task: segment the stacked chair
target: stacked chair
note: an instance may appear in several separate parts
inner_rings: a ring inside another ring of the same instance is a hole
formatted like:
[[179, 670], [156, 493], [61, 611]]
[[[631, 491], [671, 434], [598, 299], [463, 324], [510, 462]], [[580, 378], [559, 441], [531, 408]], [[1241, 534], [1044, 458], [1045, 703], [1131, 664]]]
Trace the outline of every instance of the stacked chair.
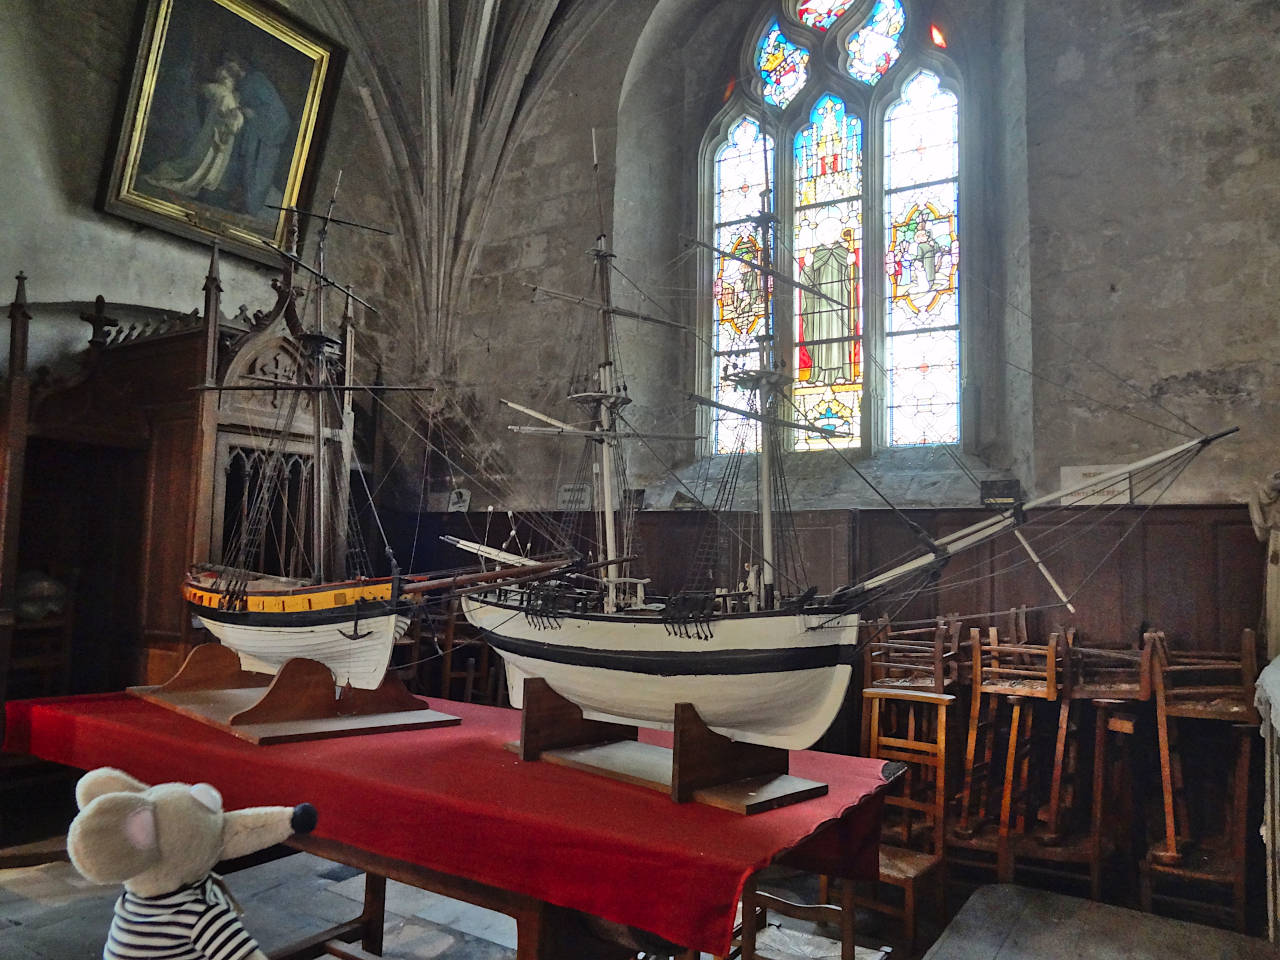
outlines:
[[[873, 896], [853, 896], [853, 904], [901, 919], [908, 954], [915, 946], [917, 930], [916, 903], [921, 886], [932, 882], [940, 917], [945, 915], [945, 877], [944, 859], [947, 788], [947, 745], [948, 709], [955, 699], [954, 695], [918, 690], [869, 687], [862, 694], [870, 704], [869, 756], [904, 763], [908, 769], [900, 779], [901, 788], [887, 796], [885, 822], [881, 833], [879, 882]], [[880, 897], [885, 886], [901, 890], [901, 902]]]
[[[1064, 670], [1056, 706], [1057, 720], [1053, 750], [1046, 756], [1047, 770], [1041, 786], [1044, 803], [1029, 831], [1014, 838], [1008, 854], [1011, 873], [1087, 881], [1089, 896], [1095, 900], [1101, 897], [1103, 864], [1126, 838], [1115, 826], [1132, 821], [1129, 741], [1138, 728], [1134, 704], [1151, 699], [1151, 650], [1095, 648], [1077, 644], [1074, 630], [1060, 628], [1049, 636], [1062, 654]], [[1090, 748], [1092, 763], [1086, 772], [1082, 748]]]
[[1079, 883], [1094, 900], [1101, 896], [1103, 864], [1125, 839], [1114, 827], [1131, 820], [1130, 789], [1119, 789], [1130, 781], [1129, 740], [1137, 728], [1134, 704], [1152, 697], [1151, 652], [1137, 649], [1103, 649], [1081, 645], [1073, 628], [1056, 627], [1039, 641], [1029, 633], [1025, 608], [1010, 609], [1001, 628], [971, 629], [969, 722], [961, 781], [947, 842], [950, 861], [1002, 882], [1042, 876]]
[[[886, 617], [868, 624], [863, 663], [862, 740], [863, 754], [906, 765], [886, 803], [877, 884], [820, 883], [817, 905], [798, 905], [749, 887], [744, 896], [743, 958], [755, 957], [755, 932], [769, 910], [818, 922], [840, 937], [842, 956], [852, 956], [854, 908], [881, 912], [901, 922], [903, 944], [910, 955], [926, 905], [937, 905], [939, 923], [945, 921], [946, 879], [964, 873], [982, 882], [1049, 879], [1059, 889], [1065, 881], [1096, 900], [1102, 896], [1104, 865], [1128, 874], [1127, 891], [1138, 887], [1144, 910], [1161, 904], [1245, 928], [1245, 872], [1250, 766], [1258, 719], [1252, 700], [1258, 660], [1255, 634], [1244, 630], [1239, 649], [1225, 653], [1178, 648], [1159, 633], [1146, 633], [1138, 647], [1094, 646], [1070, 627], [1029, 628], [1028, 611], [1020, 606], [999, 617], [998, 625], [963, 629], [957, 616], [941, 617], [923, 626], [893, 623]], [[1140, 796], [1155, 794], [1155, 779], [1147, 778], [1134, 743], [1145, 736], [1155, 741], [1159, 760], [1160, 813], [1145, 818]], [[1230, 749], [1197, 754], [1181, 748], [1203, 730], [1208, 729]], [[1139, 846], [1144, 826], [1156, 827], [1158, 836], [1145, 851]], [[1217, 780], [1205, 790], [1203, 765], [1216, 761]]]
[[[1059, 701], [1065, 678], [1065, 643], [1056, 633], [1040, 644], [1028, 638], [1025, 608], [1010, 610], [1004, 632], [995, 627], [970, 630], [971, 684], [970, 714], [958, 815], [948, 843], [958, 863], [993, 871], [1001, 882], [1012, 881], [1016, 837], [1025, 833], [1038, 815], [1038, 807], [1032, 806], [1031, 766], [1036, 703]], [[1058, 769], [1052, 779], [1058, 784], [1062, 780]]]
[[[1160, 633], [1147, 634], [1147, 644], [1153, 649], [1157, 739], [1160, 764], [1162, 829], [1141, 865], [1142, 908], [1150, 912], [1157, 905], [1230, 923], [1243, 933], [1246, 928], [1246, 851], [1250, 769], [1259, 720], [1254, 704], [1254, 686], [1257, 675], [1257, 641], [1253, 630], [1243, 630], [1238, 650], [1229, 652], [1177, 649]], [[1205, 769], [1215, 753], [1203, 750], [1197, 753], [1196, 789], [1191, 790], [1185, 779], [1191, 754], [1182, 747], [1189, 734], [1197, 734], [1215, 744], [1229, 743], [1227, 770]], [[1221, 806], [1192, 803], [1208, 797], [1222, 797]]]

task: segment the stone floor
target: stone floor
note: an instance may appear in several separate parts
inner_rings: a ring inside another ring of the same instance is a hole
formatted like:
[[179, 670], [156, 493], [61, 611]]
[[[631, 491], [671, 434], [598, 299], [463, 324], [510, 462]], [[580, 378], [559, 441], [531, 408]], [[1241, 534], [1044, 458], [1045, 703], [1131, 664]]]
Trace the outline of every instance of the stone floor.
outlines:
[[[4, 960], [99, 960], [119, 886], [97, 886], [86, 881], [65, 861], [0, 870], [0, 957]], [[354, 869], [305, 854], [297, 854], [229, 874], [225, 879], [245, 911], [244, 923], [267, 953], [358, 915], [362, 906], [364, 878]], [[516, 927], [511, 917], [391, 881], [387, 883], [384, 956], [406, 960], [502, 960], [515, 957]], [[768, 931], [765, 940], [797, 950], [805, 957], [839, 957], [838, 943], [812, 936], [812, 926], [783, 918], [785, 928]], [[885, 954], [879, 949], [858, 947], [858, 960], [876, 960]]]
[[[0, 956], [6, 960], [99, 960], [119, 888], [88, 884], [64, 861], [37, 866], [0, 870]], [[363, 877], [354, 870], [302, 853], [233, 873], [225, 879], [245, 911], [244, 923], [267, 953], [357, 915], [362, 907]], [[390, 881], [387, 886], [385, 956], [399, 958], [440, 958], [444, 960], [504, 960], [515, 957], [516, 927], [510, 917]]]

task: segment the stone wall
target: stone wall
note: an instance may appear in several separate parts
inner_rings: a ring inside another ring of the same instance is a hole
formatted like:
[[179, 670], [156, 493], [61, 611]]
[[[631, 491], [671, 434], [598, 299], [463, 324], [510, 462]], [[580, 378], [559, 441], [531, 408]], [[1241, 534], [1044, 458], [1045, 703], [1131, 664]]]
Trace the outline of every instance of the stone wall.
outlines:
[[1138, 422], [1128, 412], [1180, 431], [1241, 426], [1240, 435], [1210, 448], [1169, 493], [1176, 502], [1236, 501], [1280, 462], [1274, 411], [1280, 403], [1280, 342], [1273, 275], [1280, 264], [1280, 227], [1269, 204], [1280, 196], [1280, 130], [1276, 118], [1280, 76], [1274, 68], [1280, 33], [1280, 7], [1271, 1], [1230, 3], [1082, 0], [1069, 4], [1027, 2], [1027, 159], [1031, 205], [1031, 312], [1034, 330], [1036, 479], [1042, 487], [1054, 485], [1061, 464], [1123, 462], [1140, 451], [1176, 442], [1177, 434]]
[[[970, 369], [966, 448], [981, 475], [1009, 472], [1039, 492], [1055, 487], [1061, 465], [1119, 462], [1175, 442], [1176, 435], [1132, 416], [1180, 429], [1241, 425], [1241, 436], [1210, 449], [1170, 494], [1179, 502], [1239, 501], [1257, 477], [1280, 465], [1271, 414], [1280, 399], [1276, 310], [1269, 299], [1280, 234], [1267, 205], [1280, 189], [1279, 75], [1271, 67], [1280, 29], [1280, 10], [1273, 2], [987, 0], [937, 3], [936, 13], [965, 44], [983, 154], [981, 209], [967, 212], [981, 262], [967, 264]], [[435, 465], [431, 489], [471, 486], [477, 506], [546, 507], [575, 472], [576, 452], [504, 431], [518, 417], [497, 404], [505, 396], [570, 421], [582, 415], [562, 398], [565, 374], [597, 353], [591, 310], [535, 296], [529, 285], [592, 296], [590, 249], [603, 221], [623, 269], [653, 300], [615, 284], [618, 303], [694, 325], [697, 273], [679, 237], [696, 232], [699, 205], [698, 152], [756, 7], [737, 0], [547, 0], [498, 4], [493, 57], [475, 66], [465, 59], [467, 19], [480, 5], [298, 0], [289, 6], [352, 49], [318, 184], [325, 197], [342, 169], [342, 210], [397, 230], [394, 240], [343, 232], [330, 262], [383, 310], [366, 322], [359, 379], [381, 364], [389, 382], [430, 378], [442, 388], [433, 406], [456, 446], [481, 456], [450, 471]], [[0, 269], [28, 272], [34, 300], [106, 299], [188, 310], [198, 304], [207, 251], [198, 245], [97, 212], [93, 204], [110, 145], [114, 110], [133, 57], [134, 0], [16, 0], [0, 28], [0, 55], [9, 66], [0, 99], [7, 134], [0, 144], [0, 200], [6, 212]], [[697, 419], [677, 402], [700, 381], [696, 344], [681, 332], [625, 319], [617, 324], [635, 400], [627, 415], [639, 426], [689, 432]], [[879, 454], [871, 467], [893, 488], [927, 491], [951, 505], [972, 504], [973, 485], [937, 450]], [[829, 458], [802, 464], [801, 507], [852, 507], [870, 501], [844, 466]], [[264, 305], [270, 270], [227, 256], [224, 307]], [[403, 505], [419, 499], [421, 447], [405, 432], [389, 432], [389, 459], [402, 458], [394, 487]], [[432, 69], [457, 74], [471, 66], [478, 77], [470, 125], [447, 113], [461, 102], [432, 94]], [[449, 60], [424, 47], [424, 9], [455, 12]], [[479, 144], [428, 162], [434, 130]], [[434, 205], [452, 189], [462, 194], [461, 217], [442, 221]], [[641, 483], [656, 479], [655, 458], [639, 450]], [[688, 462], [695, 447], [671, 443], [656, 452]], [[598, 191], [592, 168], [592, 129], [599, 163]], [[486, 493], [485, 473], [502, 475]]]
[[[110, 303], [133, 304], [187, 312], [200, 306], [210, 250], [204, 245], [98, 211], [96, 205], [101, 178], [110, 160], [118, 102], [135, 60], [137, 3], [132, 0], [95, 0], [94, 4], [59, 0], [12, 0], [0, 25], [0, 57], [7, 66], [0, 90], [0, 116], [5, 117], [5, 136], [0, 139], [0, 206], [4, 211], [4, 229], [0, 236], [0, 275], [11, 276], [22, 270], [29, 276], [28, 295], [33, 301], [91, 301], [100, 293]], [[381, 165], [368, 163], [371, 134], [350, 76], [342, 89], [317, 183], [317, 196], [328, 196], [340, 169], [343, 174], [339, 213], [386, 224], [393, 220]], [[382, 317], [367, 317], [364, 357], [395, 356], [384, 344], [397, 322], [413, 326], [398, 289], [397, 248], [372, 235], [335, 231], [331, 241], [330, 262], [336, 275], [347, 277], [360, 294], [380, 306]], [[275, 300], [269, 282], [279, 271], [229, 254], [222, 261], [223, 309], [231, 314], [243, 303], [252, 310], [268, 308]], [[312, 12], [294, 4], [305, 20]]]

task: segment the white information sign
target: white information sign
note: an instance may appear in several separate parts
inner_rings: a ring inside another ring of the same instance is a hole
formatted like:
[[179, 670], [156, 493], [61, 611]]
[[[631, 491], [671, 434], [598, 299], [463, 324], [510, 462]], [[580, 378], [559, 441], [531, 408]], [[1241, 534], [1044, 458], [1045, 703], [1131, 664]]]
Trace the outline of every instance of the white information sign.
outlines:
[[[1081, 491], [1061, 498], [1060, 503], [1066, 505], [1124, 504], [1132, 502], [1131, 477], [1127, 474], [1104, 485], [1091, 487]], [[1095, 478], [1099, 478], [1123, 468], [1125, 464], [1111, 464], [1109, 465], [1091, 465], [1061, 466], [1060, 471], [1060, 488], [1074, 488]]]

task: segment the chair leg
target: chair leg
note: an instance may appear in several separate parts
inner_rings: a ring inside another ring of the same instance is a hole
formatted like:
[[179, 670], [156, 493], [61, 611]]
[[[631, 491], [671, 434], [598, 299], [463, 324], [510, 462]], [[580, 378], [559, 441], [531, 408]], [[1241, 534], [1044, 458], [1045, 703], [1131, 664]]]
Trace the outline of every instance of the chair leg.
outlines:
[[916, 878], [912, 878], [904, 887], [904, 913], [903, 920], [906, 945], [905, 952], [909, 955], [914, 952], [916, 937], [916, 888], [917, 882]]
[[1021, 728], [1014, 726], [1010, 729], [1016, 729], [1019, 749], [1018, 774], [1016, 787], [1017, 793], [1015, 800], [1017, 807], [1016, 829], [1020, 833], [1027, 829], [1028, 804], [1029, 800], [1028, 791], [1031, 753], [1030, 740], [1034, 710], [1030, 704], [1026, 704], [1021, 717]]
[[1166, 714], [1163, 697], [1159, 697], [1157, 705], [1157, 728], [1162, 790], [1164, 821], [1164, 850], [1159, 852], [1160, 856], [1167, 861], [1176, 861], [1179, 855], [1178, 832], [1178, 819], [1175, 813], [1175, 798], [1182, 772], [1174, 767], [1177, 760], [1175, 741], [1175, 730], [1171, 727], [1175, 721]]
[[754, 960], [756, 953], [756, 938], [757, 932], [755, 886], [756, 882], [754, 877], [750, 877], [746, 882], [742, 896], [741, 947], [741, 960]]
[[1010, 830], [1013, 811], [1012, 811], [1021, 719], [1023, 704], [1021, 699], [1013, 698], [1003, 786], [1002, 791], [998, 841], [997, 874], [999, 881], [1003, 883], [1013, 882], [1013, 869]]
[[854, 900], [855, 896], [854, 883], [847, 879], [840, 884], [841, 926], [841, 960], [855, 960], [856, 953], [855, 932], [856, 913]]
[[1063, 831], [1061, 819], [1062, 813], [1063, 777], [1066, 763], [1068, 732], [1070, 727], [1072, 700], [1064, 698], [1060, 701], [1057, 732], [1050, 787], [1047, 831], [1050, 838], [1055, 841], [1060, 840]]
[[1147, 864], [1143, 863], [1140, 867], [1140, 880], [1139, 884], [1140, 900], [1140, 906], [1142, 911], [1148, 913], [1153, 913], [1153, 901], [1151, 872]]

